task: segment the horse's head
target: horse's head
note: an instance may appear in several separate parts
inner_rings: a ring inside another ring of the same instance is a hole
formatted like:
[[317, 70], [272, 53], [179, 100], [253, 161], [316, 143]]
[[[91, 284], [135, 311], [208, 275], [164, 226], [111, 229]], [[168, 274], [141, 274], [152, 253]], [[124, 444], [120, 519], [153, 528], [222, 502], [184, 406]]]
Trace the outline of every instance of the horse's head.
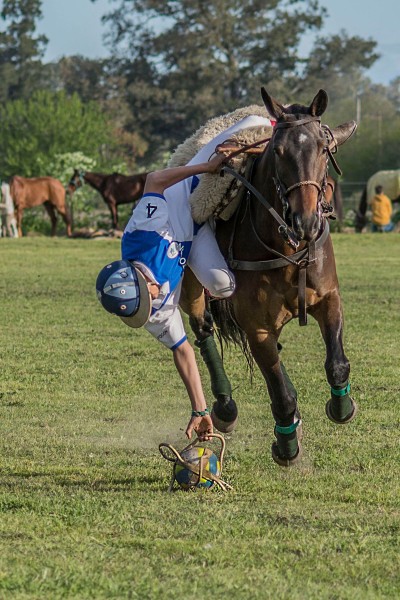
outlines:
[[74, 169], [73, 176], [72, 174], [71, 178], [68, 183], [68, 191], [71, 193], [75, 192], [78, 188], [82, 186], [84, 182], [84, 172], [77, 170], [79, 169]]
[[332, 159], [334, 166], [338, 168], [331, 154], [349, 138], [356, 128], [356, 121], [351, 121], [333, 129], [321, 124], [320, 117], [325, 112], [328, 102], [328, 96], [324, 90], [320, 90], [308, 107], [296, 104], [285, 107], [275, 100], [262, 87], [261, 91], [263, 100], [269, 114], [276, 119], [272, 138], [267, 151], [267, 161], [271, 168], [277, 194], [283, 204], [283, 214], [287, 223], [293, 230], [298, 240], [313, 241], [321, 230], [322, 209], [321, 203], [324, 198], [327, 182], [328, 159]]

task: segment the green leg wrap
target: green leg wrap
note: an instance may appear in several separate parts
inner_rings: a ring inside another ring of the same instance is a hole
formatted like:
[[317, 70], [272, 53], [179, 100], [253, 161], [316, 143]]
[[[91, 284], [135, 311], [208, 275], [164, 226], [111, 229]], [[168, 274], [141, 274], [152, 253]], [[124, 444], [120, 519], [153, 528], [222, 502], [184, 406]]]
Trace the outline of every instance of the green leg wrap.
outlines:
[[297, 435], [295, 431], [289, 434], [283, 434], [275, 431], [279, 453], [282, 458], [292, 459], [297, 455], [299, 446], [298, 445]]
[[283, 458], [290, 459], [294, 458], [297, 454], [299, 449], [297, 435], [297, 429], [301, 422], [300, 420], [296, 419], [294, 423], [290, 425], [286, 426], [275, 425], [275, 435], [277, 439], [277, 443], [279, 451], [280, 456]]
[[349, 394], [350, 390], [350, 385], [347, 381], [346, 383], [340, 386], [335, 386], [331, 388], [331, 401], [330, 410], [333, 417], [339, 421], [343, 421], [353, 412], [354, 408], [353, 403]]
[[215, 343], [214, 337], [210, 335], [203, 340], [202, 341], [196, 340], [195, 344], [199, 349], [204, 362], [208, 369], [210, 376], [212, 393], [216, 399], [221, 395], [230, 397], [232, 393], [231, 385], [226, 375], [221, 358]]

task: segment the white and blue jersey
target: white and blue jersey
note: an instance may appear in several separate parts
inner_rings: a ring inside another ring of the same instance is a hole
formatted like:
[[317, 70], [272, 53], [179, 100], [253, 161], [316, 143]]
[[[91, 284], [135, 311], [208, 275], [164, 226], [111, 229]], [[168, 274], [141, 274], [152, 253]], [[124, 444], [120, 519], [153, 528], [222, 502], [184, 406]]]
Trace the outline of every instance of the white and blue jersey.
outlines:
[[[125, 229], [122, 241], [122, 259], [130, 261], [149, 277], [161, 286], [159, 296], [152, 304], [152, 312], [149, 320], [144, 327], [163, 344], [173, 350], [186, 340], [186, 336], [181, 316], [178, 307], [184, 269], [187, 263], [204, 287], [217, 297], [223, 297], [232, 293], [234, 289], [234, 276], [229, 270], [216, 242], [215, 237], [208, 223], [199, 226], [193, 221], [188, 198], [199, 182], [199, 178], [194, 176], [181, 181], [165, 190], [163, 195], [154, 193], [145, 194], [135, 208]], [[223, 142], [233, 133], [247, 127], [269, 124], [269, 120], [258, 116], [250, 116], [233, 125], [206, 144], [188, 164], [198, 164], [207, 161], [217, 145]]]
[[193, 221], [187, 197], [200, 181], [195, 175], [165, 190], [164, 195], [153, 193], [146, 193], [135, 208], [125, 230], [122, 240], [122, 258], [131, 261], [153, 280], [161, 286], [159, 297], [154, 301], [151, 316], [145, 328], [167, 347], [174, 349], [184, 341], [186, 337], [180, 313], [176, 310], [178, 305], [182, 279], [192, 245], [193, 237], [199, 228]]

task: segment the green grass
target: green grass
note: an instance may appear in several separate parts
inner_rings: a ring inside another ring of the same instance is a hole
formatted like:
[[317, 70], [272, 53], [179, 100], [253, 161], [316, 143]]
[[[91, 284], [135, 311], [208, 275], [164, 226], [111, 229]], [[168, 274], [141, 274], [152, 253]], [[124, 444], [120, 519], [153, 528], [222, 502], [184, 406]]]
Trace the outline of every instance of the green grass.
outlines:
[[[177, 598], [362, 600], [400, 597], [399, 541], [400, 511], [399, 389], [400, 289], [399, 267], [400, 235], [345, 235], [335, 234], [334, 242], [345, 312], [345, 349], [351, 363], [352, 392], [360, 407], [357, 419], [346, 426], [336, 426], [326, 418], [324, 408], [330, 392], [324, 376], [324, 347], [315, 322], [302, 329], [293, 321], [283, 332], [283, 360], [298, 391], [304, 426], [304, 457], [300, 466], [287, 470], [278, 467], [270, 458], [273, 424], [265, 386], [258, 371], [251, 385], [243, 356], [235, 348], [225, 351], [226, 368], [232, 382], [241, 414], [237, 431], [227, 437], [227, 453], [224, 478], [234, 486], [234, 492], [209, 491], [166, 493], [172, 469], [158, 454], [158, 442], [169, 441], [181, 449], [185, 444], [184, 433], [190, 406], [169, 354], [143, 330], [132, 331], [102, 309], [95, 298], [94, 284], [98, 271], [108, 261], [119, 257], [119, 242], [112, 240], [75, 240], [39, 238], [0, 241], [1, 372], [0, 387], [0, 599], [113, 598], [167, 599]], [[200, 365], [209, 402], [212, 396], [203, 364]]]

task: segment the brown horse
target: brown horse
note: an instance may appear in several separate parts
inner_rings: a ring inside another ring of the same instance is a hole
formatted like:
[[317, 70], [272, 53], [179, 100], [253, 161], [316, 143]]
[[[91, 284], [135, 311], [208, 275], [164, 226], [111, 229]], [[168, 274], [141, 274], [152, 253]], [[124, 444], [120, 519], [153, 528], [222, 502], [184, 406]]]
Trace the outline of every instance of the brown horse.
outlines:
[[112, 224], [114, 229], [118, 229], [118, 205], [132, 203], [138, 201], [142, 195], [146, 179], [147, 173], [143, 173], [127, 176], [118, 173], [106, 174], [80, 171], [76, 168], [68, 184], [68, 188], [71, 193], [86, 183], [100, 193], [110, 210], [112, 219]]
[[65, 198], [66, 194], [65, 189], [61, 182], [57, 179], [49, 177], [25, 178], [18, 176], [13, 176], [10, 181], [10, 192], [14, 202], [18, 231], [20, 236], [22, 236], [21, 224], [24, 210], [38, 206], [43, 204], [51, 220], [51, 235], [55, 237], [57, 224], [57, 213], [61, 215], [66, 225], [67, 233], [68, 237], [72, 235], [71, 221]]
[[[272, 456], [279, 465], [288, 466], [295, 463], [301, 455], [300, 437], [301, 423], [296, 391], [279, 357], [279, 338], [285, 324], [297, 316], [301, 325], [307, 324], [307, 312], [317, 320], [326, 346], [325, 371], [332, 395], [326, 406], [327, 415], [334, 422], [344, 424], [355, 418], [356, 406], [349, 394], [349, 362], [344, 352], [342, 340], [343, 316], [333, 249], [326, 217], [331, 213], [326, 200], [328, 160], [341, 172], [332, 154], [355, 132], [356, 123], [351, 121], [333, 129], [321, 124], [321, 116], [327, 108], [327, 93], [321, 89], [308, 107], [296, 104], [284, 108], [262, 88], [262, 96], [268, 113], [276, 119], [272, 138], [262, 155], [255, 161], [250, 181], [243, 181], [248, 191], [235, 215], [228, 221], [218, 221], [216, 233], [219, 245], [236, 277], [236, 291], [230, 301], [211, 301], [211, 310], [225, 340], [238, 343], [257, 363], [265, 379], [271, 402], [277, 440], [272, 447]], [[191, 324], [199, 341], [201, 333], [204, 338], [212, 323], [204, 306], [201, 290], [189, 270], [185, 275], [191, 286], [185, 285], [181, 300], [182, 308], [191, 315]], [[237, 420], [237, 409], [226, 385], [227, 392], [218, 396], [213, 408], [213, 422], [220, 431], [230, 430]], [[219, 376], [211, 364], [206, 364], [215, 382]], [[226, 172], [233, 174], [232, 170], [225, 167]]]

